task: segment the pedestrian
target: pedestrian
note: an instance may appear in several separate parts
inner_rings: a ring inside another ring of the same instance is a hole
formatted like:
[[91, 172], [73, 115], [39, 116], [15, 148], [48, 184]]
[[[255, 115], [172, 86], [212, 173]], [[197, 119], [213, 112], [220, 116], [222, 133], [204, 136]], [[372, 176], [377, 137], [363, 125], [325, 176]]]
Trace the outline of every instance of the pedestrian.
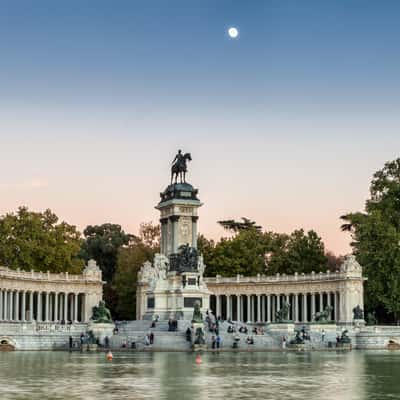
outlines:
[[216, 341], [216, 346], [218, 350], [221, 346], [222, 342], [222, 341], [220, 336], [218, 335], [217, 334]]
[[286, 338], [287, 337], [283, 336], [282, 343], [282, 348], [285, 349], [286, 349]]
[[109, 338], [110, 337], [106, 336], [104, 341], [105, 345], [105, 349], [106, 347], [108, 350], [109, 346]]
[[325, 332], [323, 328], [322, 331], [321, 336], [322, 342], [324, 342], [325, 336]]
[[69, 336], [69, 347], [70, 351], [72, 350], [73, 346], [73, 337], [71, 336]]
[[149, 336], [149, 339], [151, 346], [154, 342], [154, 334], [152, 331]]

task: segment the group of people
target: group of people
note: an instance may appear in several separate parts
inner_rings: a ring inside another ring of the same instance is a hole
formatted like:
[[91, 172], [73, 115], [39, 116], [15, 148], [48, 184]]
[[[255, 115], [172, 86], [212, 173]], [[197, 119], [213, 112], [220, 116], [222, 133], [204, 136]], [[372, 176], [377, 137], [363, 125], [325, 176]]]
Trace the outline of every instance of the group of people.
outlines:
[[145, 344], [146, 346], [153, 345], [154, 343], [154, 331], [153, 333], [152, 331], [147, 334], [146, 333], [145, 340]]
[[213, 335], [211, 339], [211, 343], [212, 349], [218, 349], [222, 347], [222, 340], [219, 334], [215, 336]]
[[178, 330], [178, 321], [175, 319], [169, 319], [168, 322], [168, 331], [172, 331], [173, 332]]

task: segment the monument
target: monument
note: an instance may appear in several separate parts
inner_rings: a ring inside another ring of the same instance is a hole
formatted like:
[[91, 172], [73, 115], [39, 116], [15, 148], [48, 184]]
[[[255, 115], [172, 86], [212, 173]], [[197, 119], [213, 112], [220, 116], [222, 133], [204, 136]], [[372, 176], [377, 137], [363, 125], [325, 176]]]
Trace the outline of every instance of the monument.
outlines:
[[205, 266], [201, 255], [197, 250], [197, 235], [198, 209], [202, 204], [198, 197], [198, 190], [186, 181], [187, 162], [192, 160], [190, 152], [183, 154], [180, 149], [171, 165], [171, 183], [160, 195], [160, 201], [156, 207], [160, 212], [161, 235], [160, 244], [160, 253], [155, 255], [153, 262], [146, 262], [142, 267], [138, 275], [137, 302], [136, 309], [137, 319], [150, 319], [158, 317], [162, 319], [184, 319], [189, 320], [192, 316], [193, 308], [197, 302], [200, 306], [201, 312], [205, 312], [209, 307], [209, 292], [203, 278]]

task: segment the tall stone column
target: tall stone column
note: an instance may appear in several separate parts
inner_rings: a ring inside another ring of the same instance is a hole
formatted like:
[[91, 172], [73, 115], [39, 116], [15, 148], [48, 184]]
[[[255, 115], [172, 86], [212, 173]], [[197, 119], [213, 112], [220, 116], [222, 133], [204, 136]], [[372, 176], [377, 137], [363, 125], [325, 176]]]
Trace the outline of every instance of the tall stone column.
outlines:
[[19, 293], [19, 291], [16, 291], [15, 294], [15, 320], [18, 321], [20, 320], [19, 316], [20, 310]]
[[239, 295], [237, 295], [236, 298], [236, 307], [237, 321], [239, 322], [241, 321], [240, 304], [240, 300], [241, 296]]
[[11, 290], [10, 289], [9, 296], [9, 317], [10, 321], [13, 321], [14, 319], [14, 292]]
[[37, 295], [37, 321], [42, 321], [42, 293], [39, 291]]
[[308, 318], [307, 301], [307, 293], [303, 293], [303, 318], [303, 322], [308, 322]]
[[247, 295], [247, 321], [250, 322], [251, 322], [251, 295]]
[[334, 303], [335, 321], [338, 322], [339, 322], [340, 318], [340, 312], [339, 305], [340, 303], [339, 298], [339, 294], [340, 293], [336, 292], [334, 294]]
[[265, 322], [266, 318], [265, 313], [265, 297], [267, 296], [263, 295], [262, 294], [261, 301], [261, 321], [264, 322]]
[[271, 321], [271, 296], [269, 295], [266, 296], [267, 304], [267, 322], [270, 323]]
[[22, 291], [22, 306], [21, 315], [21, 319], [24, 323], [26, 320], [26, 291]]
[[64, 312], [63, 317], [66, 324], [68, 320], [68, 293], [64, 293]]
[[[330, 308], [331, 306], [331, 293], [329, 292], [327, 292], [327, 307]], [[328, 320], [331, 320], [332, 318], [332, 311], [329, 311], [329, 315]]]
[[177, 253], [178, 249], [179, 236], [178, 227], [179, 216], [175, 215], [174, 215], [170, 217], [170, 220], [172, 224], [172, 253]]
[[251, 302], [250, 300], [251, 308], [250, 306], [251, 312], [250, 310], [251, 316], [251, 321], [254, 322], [255, 322], [256, 317], [255, 312], [255, 296], [251, 295]]
[[298, 295], [297, 292], [294, 296], [294, 320], [297, 324], [299, 321], [299, 312]]
[[226, 318], [227, 320], [231, 319], [230, 312], [230, 297], [231, 297], [230, 295], [226, 295]]
[[320, 292], [319, 295], [319, 311], [322, 312], [323, 310], [323, 292]]
[[197, 248], [197, 226], [198, 216], [192, 216], [192, 247]]
[[314, 321], [315, 317], [316, 309], [316, 304], [315, 293], [312, 293], [311, 296], [311, 321]]
[[29, 308], [29, 321], [33, 321], [33, 291], [30, 291]]
[[216, 318], [221, 317], [221, 301], [220, 296], [218, 293], [216, 296]]
[[74, 295], [74, 321], [75, 323], [78, 322], [78, 295], [76, 292]]
[[4, 290], [0, 289], [0, 321], [4, 320], [3, 319], [3, 291]]
[[244, 296], [242, 295], [238, 296], [240, 297], [240, 320], [241, 322], [245, 322], [244, 317]]
[[44, 318], [46, 322], [49, 322], [49, 292], [46, 292], [45, 295], [45, 318]]
[[259, 295], [257, 295], [257, 322], [260, 322], [261, 320], [261, 296]]
[[54, 297], [54, 322], [56, 322], [56, 324], [59, 320], [59, 316], [58, 311], [59, 313], [58, 304], [58, 294], [59, 293], [55, 292]]

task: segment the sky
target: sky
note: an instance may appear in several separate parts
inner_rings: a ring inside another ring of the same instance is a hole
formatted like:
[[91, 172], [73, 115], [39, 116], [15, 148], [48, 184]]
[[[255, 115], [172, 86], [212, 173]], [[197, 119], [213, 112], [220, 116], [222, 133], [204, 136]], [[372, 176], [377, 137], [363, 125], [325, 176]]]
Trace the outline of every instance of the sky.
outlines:
[[[169, 183], [169, 166], [178, 149], [191, 153], [193, 160], [189, 165], [188, 181], [199, 189], [199, 196], [204, 204], [200, 210], [199, 231], [215, 240], [225, 233], [216, 221], [247, 216], [268, 230], [288, 233], [300, 228], [316, 230], [322, 237], [327, 249], [342, 255], [349, 252], [350, 235], [340, 232], [340, 216], [350, 211], [362, 210], [368, 196], [371, 177], [385, 162], [399, 157], [400, 139], [400, 1], [317, 0], [235, 1], [218, 0], [88, 1], [0, 0], [0, 214], [15, 211], [21, 204], [40, 212], [49, 207], [62, 219], [83, 229], [87, 224], [118, 223], [128, 232], [136, 233], [142, 221], [158, 222], [159, 216], [154, 207], [159, 202], [159, 194]], [[237, 26], [239, 38], [229, 39], [227, 28]]]

